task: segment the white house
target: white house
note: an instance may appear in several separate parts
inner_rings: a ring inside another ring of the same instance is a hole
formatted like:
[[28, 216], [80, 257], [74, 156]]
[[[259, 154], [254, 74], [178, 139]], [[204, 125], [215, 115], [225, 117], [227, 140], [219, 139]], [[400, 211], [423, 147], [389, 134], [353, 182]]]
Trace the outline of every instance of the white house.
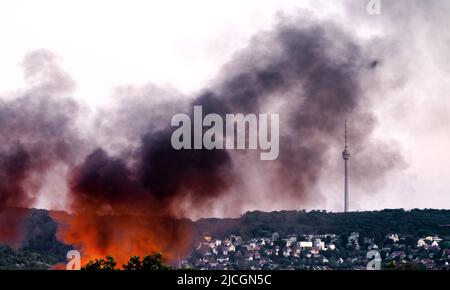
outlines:
[[424, 238], [423, 240], [422, 238], [418, 240], [417, 247], [424, 247], [426, 245], [426, 241], [425, 243]]
[[308, 241], [301, 241], [300, 243], [300, 247], [303, 248], [312, 248], [313, 246], [312, 242]]
[[400, 240], [398, 235], [396, 234], [391, 234], [386, 237], [391, 240], [395, 243], [399, 241]]

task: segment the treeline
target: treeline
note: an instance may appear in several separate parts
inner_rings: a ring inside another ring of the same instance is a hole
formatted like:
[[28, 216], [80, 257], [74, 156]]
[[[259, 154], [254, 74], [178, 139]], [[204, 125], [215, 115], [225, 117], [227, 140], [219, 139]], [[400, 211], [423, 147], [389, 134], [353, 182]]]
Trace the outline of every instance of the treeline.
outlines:
[[[49, 211], [45, 210], [30, 209], [26, 214], [26, 218], [21, 224], [23, 231], [24, 238], [20, 245], [0, 245], [0, 269], [47, 269], [58, 263], [66, 262], [66, 252], [72, 248], [67, 245], [65, 245], [57, 240], [56, 236], [57, 224], [50, 216]], [[23, 209], [9, 208], [8, 209], [12, 215], [15, 211], [23, 211]]]
[[[394, 233], [411, 236], [411, 241], [416, 242], [415, 238], [430, 235], [438, 235], [442, 238], [450, 239], [450, 210], [437, 210], [431, 209], [406, 211], [401, 209], [367, 212], [335, 213], [321, 211], [282, 211], [269, 213], [257, 211], [246, 213], [239, 218], [231, 219], [201, 219], [191, 223], [195, 238], [192, 245], [195, 245], [205, 232], [219, 238], [223, 238], [232, 234], [241, 236], [246, 239], [256, 237], [270, 237], [275, 231], [281, 235], [294, 234], [300, 235], [305, 234], [323, 234], [332, 233], [346, 236], [352, 232], [358, 232], [365, 237], [371, 237], [380, 242], [388, 233]], [[31, 209], [25, 223], [25, 242], [19, 247], [0, 245], [0, 269], [41, 269], [48, 268], [57, 263], [66, 262], [66, 254], [72, 247], [59, 242], [56, 237], [57, 224], [51, 217], [48, 211]]]
[[358, 232], [367, 237], [380, 238], [390, 233], [394, 233], [414, 236], [439, 235], [443, 237], [450, 237], [450, 210], [440, 210], [428, 209], [422, 210], [416, 209], [408, 211], [401, 209], [386, 210], [365, 212], [335, 213], [323, 211], [282, 211], [269, 213], [257, 211], [247, 213], [236, 219], [203, 219], [193, 223], [198, 236], [206, 232], [218, 237], [225, 237], [231, 234], [240, 235], [246, 238], [271, 236], [275, 231], [282, 235], [289, 234], [324, 234], [328, 233], [345, 234], [352, 232]]

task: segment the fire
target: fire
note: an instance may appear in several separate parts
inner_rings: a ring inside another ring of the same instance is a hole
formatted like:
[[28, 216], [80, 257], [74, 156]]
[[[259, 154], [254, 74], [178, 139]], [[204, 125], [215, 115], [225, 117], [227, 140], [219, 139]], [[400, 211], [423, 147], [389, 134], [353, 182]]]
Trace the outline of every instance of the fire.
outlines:
[[[63, 217], [54, 216], [59, 222], [57, 237], [65, 243], [73, 246], [81, 252], [83, 265], [93, 259], [111, 255], [117, 259], [119, 265], [126, 263], [131, 256], [143, 256], [160, 252], [169, 263], [184, 255], [190, 246], [191, 238], [190, 227], [187, 221], [181, 220], [175, 205], [185, 196], [189, 189], [196, 188], [198, 204], [208, 201], [208, 193], [215, 192], [222, 184], [222, 178], [216, 170], [211, 170], [202, 178], [198, 178], [200, 169], [187, 162], [168, 164], [168, 157], [161, 158], [161, 151], [144, 150], [147, 158], [142, 158], [141, 165], [136, 168], [130, 167], [120, 158], [111, 156], [103, 150], [99, 149], [88, 155], [82, 163], [71, 169], [68, 178], [69, 191], [68, 202], [68, 210], [72, 215]], [[187, 166], [192, 174], [179, 178], [186, 170]], [[190, 156], [180, 155], [185, 158]]]
[[60, 224], [58, 232], [58, 238], [68, 244], [72, 245], [81, 252], [83, 265], [93, 259], [103, 258], [107, 255], [112, 255], [117, 261], [119, 266], [127, 262], [131, 256], [143, 256], [155, 253], [162, 253], [168, 263], [174, 261], [186, 253], [189, 247], [191, 237], [188, 225], [174, 218], [151, 215], [98, 215], [87, 212], [83, 213], [77, 213], [69, 217], [65, 217], [63, 221], [60, 217], [54, 217], [59, 220]]

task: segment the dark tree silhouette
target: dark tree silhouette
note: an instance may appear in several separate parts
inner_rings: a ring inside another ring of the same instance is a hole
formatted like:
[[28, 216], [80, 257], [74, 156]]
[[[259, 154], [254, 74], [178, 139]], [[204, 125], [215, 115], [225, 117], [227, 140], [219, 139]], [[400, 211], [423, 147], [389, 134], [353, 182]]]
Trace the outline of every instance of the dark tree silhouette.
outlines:
[[123, 264], [122, 267], [125, 270], [141, 270], [142, 268], [142, 263], [139, 256], [132, 256], [129, 260], [127, 264]]
[[117, 263], [113, 257], [109, 255], [104, 259], [97, 259], [89, 261], [82, 269], [83, 270], [93, 271], [96, 270], [106, 270], [104, 271], [118, 270], [116, 267]]
[[144, 256], [142, 261], [139, 256], [132, 256], [126, 264], [123, 264], [121, 268], [116, 268], [117, 263], [113, 257], [109, 255], [104, 258], [92, 260], [87, 263], [82, 269], [83, 270], [93, 271], [98, 270], [137, 270], [141, 271], [156, 270], [167, 270], [172, 269], [163, 262], [163, 257], [160, 253], [156, 253], [156, 254]]
[[160, 253], [156, 253], [156, 254], [144, 256], [142, 260], [142, 262], [138, 256], [135, 256], [131, 257], [127, 264], [125, 264], [121, 267], [125, 270], [141, 270], [145, 271], [152, 270], [167, 270], [171, 268], [169, 267], [164, 263], [162, 255]]

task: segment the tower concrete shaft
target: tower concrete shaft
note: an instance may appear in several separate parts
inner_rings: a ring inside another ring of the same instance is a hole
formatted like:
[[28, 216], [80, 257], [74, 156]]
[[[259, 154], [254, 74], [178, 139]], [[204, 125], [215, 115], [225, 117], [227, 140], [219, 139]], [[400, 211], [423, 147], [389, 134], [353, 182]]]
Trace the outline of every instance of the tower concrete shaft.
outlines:
[[342, 154], [344, 161], [345, 172], [344, 189], [344, 212], [348, 212], [349, 210], [349, 190], [348, 177], [349, 173], [348, 168], [348, 164], [350, 157], [350, 153], [348, 149], [347, 142], [347, 123], [345, 120], [345, 146], [344, 150]]

